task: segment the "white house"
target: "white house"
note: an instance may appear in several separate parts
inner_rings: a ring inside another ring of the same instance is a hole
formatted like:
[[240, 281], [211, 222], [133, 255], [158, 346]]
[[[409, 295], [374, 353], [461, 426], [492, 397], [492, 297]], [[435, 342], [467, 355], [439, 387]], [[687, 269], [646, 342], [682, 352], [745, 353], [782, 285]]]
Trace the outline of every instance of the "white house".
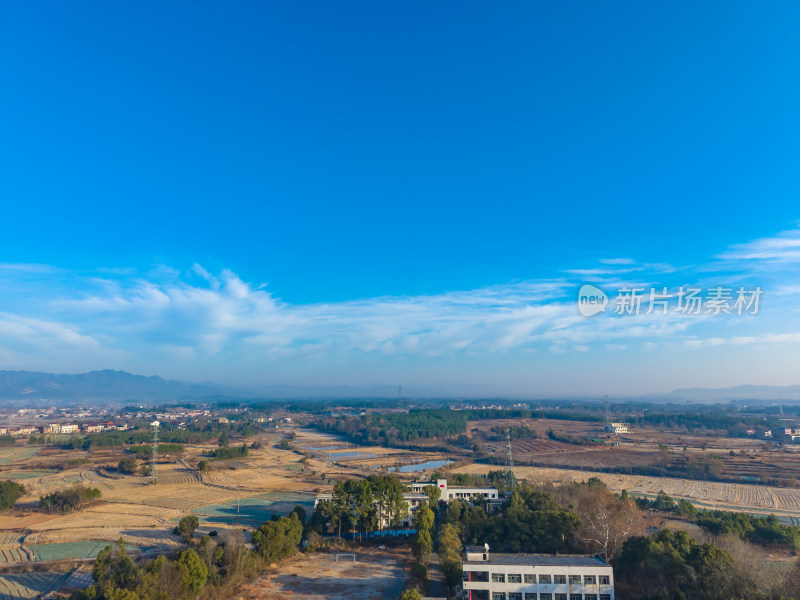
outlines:
[[616, 434], [621, 434], [628, 433], [629, 431], [627, 424], [623, 423], [610, 423], [605, 426], [605, 431]]

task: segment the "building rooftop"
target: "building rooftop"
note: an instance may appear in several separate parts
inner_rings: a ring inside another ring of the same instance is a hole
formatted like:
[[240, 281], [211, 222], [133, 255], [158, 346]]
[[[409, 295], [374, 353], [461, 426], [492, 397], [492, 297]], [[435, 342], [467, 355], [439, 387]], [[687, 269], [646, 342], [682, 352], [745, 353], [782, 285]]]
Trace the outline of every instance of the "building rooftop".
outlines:
[[[488, 560], [467, 560], [463, 562], [465, 569], [467, 566], [474, 567], [485, 565], [510, 565], [545, 566], [603, 567], [610, 566], [607, 562], [597, 556], [583, 555], [573, 555], [565, 554], [561, 555], [545, 554], [517, 554], [488, 552]], [[483, 548], [467, 549], [469, 555], [478, 554], [482, 556], [484, 552]]]

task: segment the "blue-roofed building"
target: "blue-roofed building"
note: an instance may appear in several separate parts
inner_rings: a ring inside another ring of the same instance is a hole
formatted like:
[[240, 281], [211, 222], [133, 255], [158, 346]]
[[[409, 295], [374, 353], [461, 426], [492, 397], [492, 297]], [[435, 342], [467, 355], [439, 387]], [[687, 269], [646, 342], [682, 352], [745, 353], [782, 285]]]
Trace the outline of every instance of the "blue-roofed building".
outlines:
[[463, 563], [463, 600], [614, 600], [613, 568], [601, 557], [589, 555], [516, 554], [489, 552], [488, 545], [484, 547], [467, 547]]

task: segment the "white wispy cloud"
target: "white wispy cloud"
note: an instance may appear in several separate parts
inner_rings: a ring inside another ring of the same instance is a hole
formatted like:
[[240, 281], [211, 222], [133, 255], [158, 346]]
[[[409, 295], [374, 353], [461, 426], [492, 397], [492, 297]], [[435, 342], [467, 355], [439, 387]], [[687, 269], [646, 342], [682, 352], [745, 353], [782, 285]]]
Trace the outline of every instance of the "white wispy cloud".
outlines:
[[781, 262], [800, 262], [800, 228], [780, 232], [772, 237], [757, 239], [746, 243], [733, 245], [727, 250], [716, 257], [722, 260], [733, 261], [758, 261]]
[[[345, 361], [448, 357], [497, 357], [571, 353], [657, 351], [725, 346], [742, 348], [800, 342], [797, 334], [786, 331], [786, 315], [796, 315], [797, 284], [778, 281], [764, 296], [774, 317], [737, 321], [705, 315], [690, 317], [676, 313], [627, 316], [614, 315], [613, 305], [605, 313], [586, 319], [576, 311], [577, 287], [590, 275], [609, 293], [621, 287], [672, 288], [687, 281], [712, 286], [746, 279], [751, 270], [712, 271], [690, 266], [677, 267], [664, 263], [638, 263], [632, 258], [599, 258], [599, 266], [563, 271], [559, 277], [510, 283], [428, 295], [366, 298], [360, 300], [298, 304], [285, 303], [265, 283], [245, 281], [230, 269], [213, 272], [196, 263], [185, 273], [164, 264], [146, 270], [112, 269], [70, 273], [70, 288], [63, 287], [64, 270], [0, 265], [6, 281], [15, 281], [13, 273], [19, 273], [18, 298], [10, 300], [0, 314], [0, 356], [9, 356], [18, 364], [67, 352], [92, 360], [108, 356], [124, 366], [125, 356], [148, 356], [153, 362], [170, 361], [207, 365], [214, 361], [229, 365], [279, 359]], [[800, 253], [800, 234], [794, 231], [732, 247], [720, 254], [728, 262], [775, 262]]]

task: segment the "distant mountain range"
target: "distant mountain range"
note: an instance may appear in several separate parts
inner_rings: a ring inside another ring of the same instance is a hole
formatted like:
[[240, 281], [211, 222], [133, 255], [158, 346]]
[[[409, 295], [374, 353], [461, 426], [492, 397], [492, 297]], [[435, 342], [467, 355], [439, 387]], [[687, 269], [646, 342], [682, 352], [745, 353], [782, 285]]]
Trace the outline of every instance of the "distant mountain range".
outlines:
[[27, 400], [34, 404], [42, 400], [81, 401], [172, 401], [184, 397], [198, 397], [231, 392], [222, 386], [190, 383], [165, 379], [157, 376], [148, 376], [134, 375], [123, 371], [103, 370], [80, 374], [55, 374], [39, 372], [15, 371], [0, 371], [0, 400], [15, 401]]
[[[392, 385], [335, 386], [289, 385], [273, 385], [232, 387], [213, 383], [192, 383], [167, 379], [157, 376], [134, 375], [123, 371], [103, 370], [80, 374], [56, 374], [37, 372], [0, 370], [0, 401], [11, 402], [17, 405], [40, 405], [45, 402], [95, 402], [100, 401], [141, 403], [168, 402], [190, 399], [200, 400], [219, 399], [314, 399], [357, 398], [397, 398], [398, 388]], [[782, 386], [754, 385], [743, 385], [729, 388], [681, 388], [667, 394], [655, 394], [644, 396], [631, 396], [626, 399], [657, 402], [672, 402], [687, 400], [700, 403], [735, 401], [800, 403], [800, 385]], [[408, 388], [403, 387], [404, 398], [443, 398], [456, 396], [434, 388]]]
[[682, 398], [704, 403], [734, 400], [744, 400], [800, 402], [800, 385], [779, 386], [759, 385], [741, 385], [727, 388], [686, 388], [678, 389], [667, 395], [671, 398]]
[[[0, 370], [0, 400], [23, 404], [39, 405], [46, 401], [77, 402], [107, 401], [136, 403], [171, 402], [183, 399], [222, 399], [345, 398], [392, 398], [398, 396], [398, 387], [391, 385], [357, 386], [336, 386], [268, 385], [253, 387], [233, 387], [210, 383], [192, 383], [167, 379], [157, 376], [134, 375], [123, 371], [109, 370], [94, 371], [81, 374], [56, 374], [37, 372]], [[429, 395], [437, 395], [434, 390], [428, 390]]]

